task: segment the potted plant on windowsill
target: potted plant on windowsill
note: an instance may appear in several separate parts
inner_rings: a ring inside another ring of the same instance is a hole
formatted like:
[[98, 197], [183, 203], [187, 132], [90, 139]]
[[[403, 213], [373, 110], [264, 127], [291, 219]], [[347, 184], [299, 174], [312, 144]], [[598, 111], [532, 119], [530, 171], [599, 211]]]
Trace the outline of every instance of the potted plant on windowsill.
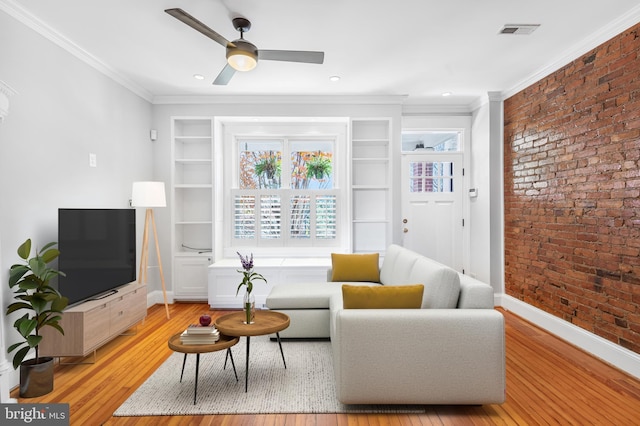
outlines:
[[[68, 304], [68, 299], [64, 297], [54, 288], [49, 285], [49, 281], [56, 276], [65, 274], [48, 266], [60, 253], [55, 247], [55, 242], [47, 244], [30, 259], [31, 240], [27, 239], [17, 250], [18, 256], [26, 262], [12, 265], [10, 269], [9, 287], [14, 290], [15, 301], [7, 307], [7, 315], [17, 311], [26, 311], [23, 316], [17, 319], [13, 325], [24, 340], [10, 346], [6, 352], [10, 353], [16, 351], [13, 358], [13, 365], [16, 370], [20, 366], [20, 396], [26, 398], [44, 395], [53, 389], [53, 357], [39, 357], [38, 346], [42, 339], [40, 328], [47, 326], [53, 327], [63, 334], [63, 330], [59, 323], [62, 318], [61, 314]], [[35, 359], [24, 360], [31, 349], [35, 349]]]

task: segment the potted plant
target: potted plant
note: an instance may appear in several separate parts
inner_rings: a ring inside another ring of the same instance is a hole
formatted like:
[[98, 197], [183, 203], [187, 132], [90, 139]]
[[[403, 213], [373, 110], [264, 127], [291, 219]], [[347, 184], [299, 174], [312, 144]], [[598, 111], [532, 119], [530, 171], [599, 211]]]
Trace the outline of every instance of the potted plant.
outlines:
[[268, 156], [260, 159], [255, 163], [254, 168], [255, 173], [258, 178], [260, 188], [264, 187], [269, 188], [279, 186], [279, 180], [281, 173], [281, 164], [279, 158], [270, 152]]
[[317, 180], [321, 180], [325, 178], [329, 178], [331, 174], [331, 159], [318, 155], [320, 156], [315, 156], [308, 161], [306, 165], [307, 167], [307, 172], [306, 174], [307, 178], [314, 178]]
[[[13, 365], [16, 370], [20, 366], [20, 396], [28, 398], [43, 395], [53, 390], [53, 357], [39, 357], [38, 346], [42, 339], [40, 328], [47, 326], [53, 327], [64, 335], [64, 331], [60, 325], [61, 315], [68, 303], [68, 299], [64, 297], [54, 288], [49, 285], [49, 281], [56, 276], [65, 274], [47, 266], [60, 255], [53, 242], [46, 245], [38, 252], [37, 248], [33, 257], [29, 258], [31, 251], [31, 240], [27, 239], [17, 250], [18, 256], [26, 262], [12, 265], [10, 269], [9, 287], [13, 289], [16, 301], [7, 307], [7, 315], [17, 311], [27, 311], [13, 323], [23, 340], [8, 347], [8, 353], [16, 351], [13, 358]], [[35, 358], [24, 361], [25, 357], [33, 347], [35, 351]]]

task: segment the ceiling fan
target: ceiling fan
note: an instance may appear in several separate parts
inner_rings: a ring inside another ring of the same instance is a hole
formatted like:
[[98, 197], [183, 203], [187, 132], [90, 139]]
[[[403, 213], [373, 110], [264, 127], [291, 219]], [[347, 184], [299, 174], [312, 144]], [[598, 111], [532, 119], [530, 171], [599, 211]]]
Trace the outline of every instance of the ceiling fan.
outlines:
[[250, 29], [251, 23], [247, 18], [237, 17], [232, 20], [234, 28], [240, 32], [240, 38], [232, 41], [228, 40], [180, 8], [165, 9], [167, 13], [208, 37], [226, 48], [227, 63], [214, 81], [213, 85], [226, 85], [237, 71], [248, 71], [255, 68], [259, 59], [280, 61], [322, 64], [324, 59], [324, 52], [312, 51], [272, 50], [260, 50], [253, 44], [243, 38], [243, 34]]

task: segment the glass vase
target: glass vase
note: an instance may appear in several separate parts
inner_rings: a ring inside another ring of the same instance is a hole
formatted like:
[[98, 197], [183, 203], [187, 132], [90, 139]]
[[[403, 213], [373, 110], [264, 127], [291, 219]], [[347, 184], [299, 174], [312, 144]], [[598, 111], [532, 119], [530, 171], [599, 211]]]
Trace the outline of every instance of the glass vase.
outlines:
[[244, 296], [243, 301], [243, 310], [245, 317], [244, 324], [253, 324], [255, 317], [255, 299], [252, 294], [247, 292]]

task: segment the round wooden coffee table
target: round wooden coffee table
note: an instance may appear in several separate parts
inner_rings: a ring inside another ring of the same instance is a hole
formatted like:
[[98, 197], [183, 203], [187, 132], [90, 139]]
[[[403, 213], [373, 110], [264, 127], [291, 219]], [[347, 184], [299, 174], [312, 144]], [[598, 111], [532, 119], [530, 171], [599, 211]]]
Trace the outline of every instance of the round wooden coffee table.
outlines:
[[194, 352], [196, 356], [195, 383], [194, 396], [194, 405], [196, 404], [198, 379], [200, 354], [218, 351], [227, 349], [224, 367], [225, 369], [227, 360], [230, 357], [236, 379], [238, 380], [232, 354], [230, 348], [239, 342], [239, 337], [220, 334], [219, 340], [212, 344], [198, 344], [186, 345], [181, 343], [180, 337], [182, 333], [179, 333], [172, 336], [168, 341], [169, 348], [176, 352], [184, 353], [180, 382], [182, 382], [187, 355]]
[[279, 332], [287, 328], [290, 323], [290, 319], [287, 315], [277, 311], [261, 310], [256, 310], [254, 324], [245, 324], [245, 312], [236, 312], [224, 315], [215, 320], [215, 326], [221, 333], [229, 336], [246, 337], [246, 359], [245, 382], [245, 393], [248, 389], [249, 364], [250, 344], [250, 337], [270, 334], [275, 333], [276, 335], [282, 358], [286, 370], [286, 363], [280, 339]]

